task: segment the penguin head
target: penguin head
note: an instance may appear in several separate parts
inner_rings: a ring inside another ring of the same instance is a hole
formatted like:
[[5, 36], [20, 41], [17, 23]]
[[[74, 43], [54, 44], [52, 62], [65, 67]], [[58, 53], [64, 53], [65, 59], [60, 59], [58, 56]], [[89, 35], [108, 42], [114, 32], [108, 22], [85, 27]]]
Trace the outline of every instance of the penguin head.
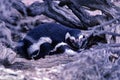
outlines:
[[83, 42], [85, 37], [82, 33], [81, 35], [81, 31], [76, 29], [74, 30], [72, 30], [66, 33], [65, 37], [65, 41], [73, 48], [79, 49], [83, 44]]

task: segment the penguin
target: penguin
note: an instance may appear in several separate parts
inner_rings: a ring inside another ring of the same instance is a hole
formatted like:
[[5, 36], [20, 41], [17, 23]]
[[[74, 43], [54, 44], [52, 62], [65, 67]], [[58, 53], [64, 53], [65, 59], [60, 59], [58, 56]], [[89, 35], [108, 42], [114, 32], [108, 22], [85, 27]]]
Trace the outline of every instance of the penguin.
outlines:
[[49, 23], [44, 23], [46, 24], [41, 24], [35, 27], [34, 29], [30, 30], [22, 40], [20, 40], [19, 45], [17, 47], [17, 53], [24, 58], [31, 60], [32, 59], [37, 60], [41, 58], [43, 58], [47, 55], [59, 54], [60, 53], [65, 53], [69, 55], [76, 55], [77, 53], [77, 49], [78, 51], [83, 44], [82, 43], [84, 39], [85, 36], [81, 33], [81, 30], [72, 28], [70, 28], [67, 26], [61, 25], [63, 24]]

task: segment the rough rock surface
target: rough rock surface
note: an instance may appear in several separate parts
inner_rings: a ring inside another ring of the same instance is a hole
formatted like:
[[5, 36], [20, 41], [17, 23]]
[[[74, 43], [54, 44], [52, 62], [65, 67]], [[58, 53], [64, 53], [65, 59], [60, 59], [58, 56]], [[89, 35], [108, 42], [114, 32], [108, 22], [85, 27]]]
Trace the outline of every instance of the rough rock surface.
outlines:
[[110, 49], [89, 49], [91, 50], [86, 50], [79, 53], [78, 55], [74, 56], [69, 56], [65, 54], [56, 55], [50, 56], [46, 56], [46, 58], [37, 60], [37, 61], [32, 60], [30, 61], [21, 58], [17, 58], [15, 59], [13, 64], [9, 65], [0, 66], [0, 80], [120, 80], [120, 76], [119, 78], [120, 72], [120, 62], [119, 53], [111, 52]]

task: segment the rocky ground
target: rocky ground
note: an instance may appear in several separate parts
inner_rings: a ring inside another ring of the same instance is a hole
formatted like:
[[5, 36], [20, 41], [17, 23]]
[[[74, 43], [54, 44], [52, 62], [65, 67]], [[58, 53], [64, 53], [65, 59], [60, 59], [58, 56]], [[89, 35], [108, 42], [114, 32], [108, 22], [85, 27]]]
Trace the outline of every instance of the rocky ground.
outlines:
[[[64, 54], [55, 55], [51, 56], [46, 56], [46, 58], [37, 60], [37, 61], [32, 60], [30, 61], [20, 58], [15, 58], [14, 62], [11, 64], [1, 64], [0, 69], [0, 80], [120, 80], [120, 76], [119, 78], [120, 72], [120, 59], [119, 57], [120, 55], [118, 51], [116, 51], [116, 48], [110, 48], [106, 49], [104, 48], [100, 48], [101, 46], [98, 48], [92, 48], [89, 50], [85, 50], [81, 52], [74, 56], [69, 56], [64, 53]], [[115, 50], [114, 51], [114, 52], [111, 51]]]

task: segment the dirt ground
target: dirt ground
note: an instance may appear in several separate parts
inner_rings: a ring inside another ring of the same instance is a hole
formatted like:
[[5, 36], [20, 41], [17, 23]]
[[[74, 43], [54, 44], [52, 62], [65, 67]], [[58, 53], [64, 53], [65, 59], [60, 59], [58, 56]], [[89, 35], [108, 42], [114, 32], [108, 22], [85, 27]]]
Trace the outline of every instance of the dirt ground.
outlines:
[[[44, 59], [42, 58], [36, 61], [32, 60], [28, 60], [21, 58], [16, 58], [13, 64], [9, 65], [6, 65], [2, 67], [0, 67], [0, 72], [1, 70], [0, 76], [1, 74], [0, 80], [5, 80], [3, 79], [7, 80], [58, 80], [56, 79], [57, 77], [55, 76], [58, 76], [59, 72], [60, 74], [63, 68], [63, 66], [64, 66], [68, 63], [75, 61], [77, 58], [74, 57], [76, 56], [69, 56], [65, 54], [60, 54], [58, 55], [46, 56]], [[9, 76], [9, 79], [8, 78]]]

